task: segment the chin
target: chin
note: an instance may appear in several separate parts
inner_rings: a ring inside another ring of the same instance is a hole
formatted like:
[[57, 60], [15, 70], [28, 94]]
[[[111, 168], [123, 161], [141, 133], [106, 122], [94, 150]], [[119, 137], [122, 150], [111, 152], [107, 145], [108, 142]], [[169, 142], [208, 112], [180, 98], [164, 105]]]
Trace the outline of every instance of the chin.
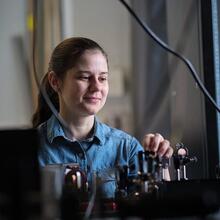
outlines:
[[81, 106], [81, 110], [84, 114], [89, 116], [97, 114], [101, 109], [102, 109], [103, 105], [83, 105], [85, 106]]
[[94, 115], [98, 113], [100, 109], [96, 109], [98, 108], [94, 109], [86, 109], [86, 111], [84, 111], [87, 115], [92, 116], [90, 115]]

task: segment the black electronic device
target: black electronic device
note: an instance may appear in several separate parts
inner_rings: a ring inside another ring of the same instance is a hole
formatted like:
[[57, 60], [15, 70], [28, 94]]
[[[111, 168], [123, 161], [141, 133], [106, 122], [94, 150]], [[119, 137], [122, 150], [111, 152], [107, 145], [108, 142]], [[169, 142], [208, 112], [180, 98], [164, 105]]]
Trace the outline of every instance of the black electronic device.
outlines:
[[142, 219], [157, 219], [178, 218], [183, 219], [191, 217], [196, 218], [202, 217], [204, 218], [208, 216], [216, 213], [219, 211], [220, 203], [220, 192], [219, 181], [215, 180], [185, 180], [181, 181], [176, 181], [164, 182], [158, 185], [159, 186], [157, 192], [146, 193], [142, 193], [135, 197], [136, 196], [125, 198], [120, 198], [117, 202], [118, 213], [121, 218], [132, 217], [139, 217]]
[[40, 219], [41, 215], [41, 193], [40, 174], [38, 164], [37, 156], [39, 144], [39, 140], [38, 133], [36, 129], [5, 129], [0, 131], [0, 147], [1, 151], [0, 158], [0, 176], [1, 174], [0, 183], [0, 219], [10, 220], [14, 219], [18, 220], [35, 219]]
[[[164, 181], [163, 175], [161, 175], [161, 169], [167, 168], [169, 165], [169, 161], [165, 158], [161, 158], [148, 151], [138, 153], [139, 168], [138, 175], [133, 177], [133, 179], [129, 179], [125, 177], [126, 172], [120, 175], [122, 181], [119, 178], [118, 191], [124, 193], [116, 193], [116, 203], [119, 216], [123, 218], [135, 216], [145, 219], [151, 219], [181, 217], [191, 217], [206, 216], [218, 212], [220, 207], [220, 184], [219, 180], [189, 180], [186, 177], [186, 165], [191, 162], [196, 162], [198, 158], [190, 156], [187, 148], [182, 143], [177, 145], [173, 157], [174, 163], [178, 178], [174, 181]], [[134, 190], [131, 194], [127, 190], [132, 183]]]

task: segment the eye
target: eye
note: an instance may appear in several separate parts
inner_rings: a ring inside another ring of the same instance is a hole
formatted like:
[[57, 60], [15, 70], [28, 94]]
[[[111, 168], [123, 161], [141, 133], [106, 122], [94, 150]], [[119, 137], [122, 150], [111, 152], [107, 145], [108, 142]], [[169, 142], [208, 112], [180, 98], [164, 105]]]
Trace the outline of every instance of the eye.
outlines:
[[88, 76], [80, 76], [77, 78], [84, 81], [88, 81], [90, 77]]
[[108, 80], [108, 77], [106, 76], [100, 76], [99, 79], [99, 81], [103, 82]]

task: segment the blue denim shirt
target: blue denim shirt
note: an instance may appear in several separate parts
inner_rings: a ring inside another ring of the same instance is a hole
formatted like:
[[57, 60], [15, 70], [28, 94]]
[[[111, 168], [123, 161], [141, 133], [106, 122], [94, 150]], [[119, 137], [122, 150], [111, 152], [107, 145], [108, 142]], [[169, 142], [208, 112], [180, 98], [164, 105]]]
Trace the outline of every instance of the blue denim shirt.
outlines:
[[127, 165], [131, 167], [129, 175], [133, 175], [137, 174], [138, 167], [137, 154], [138, 152], [143, 150], [143, 148], [140, 144], [137, 139], [122, 131], [108, 126], [105, 124], [100, 122], [95, 118], [94, 134], [93, 137], [83, 141], [73, 141], [67, 138], [61, 125], [54, 115], [49, 120], [39, 126], [39, 130], [41, 139], [41, 145], [39, 153], [39, 162], [41, 166], [45, 166], [51, 164], [78, 163], [80, 167], [87, 175], [89, 183], [91, 183], [92, 173], [96, 171], [96, 175], [101, 179], [102, 184], [101, 186], [104, 197], [109, 198], [114, 198], [116, 187], [116, 181], [115, 172], [113, 172], [117, 166]]

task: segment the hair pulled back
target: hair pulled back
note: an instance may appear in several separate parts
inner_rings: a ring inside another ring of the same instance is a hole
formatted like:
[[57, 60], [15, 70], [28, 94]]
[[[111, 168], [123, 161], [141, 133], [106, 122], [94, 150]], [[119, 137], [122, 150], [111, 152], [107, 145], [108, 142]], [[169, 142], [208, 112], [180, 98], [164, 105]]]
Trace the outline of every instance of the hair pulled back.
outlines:
[[[48, 72], [44, 76], [41, 82], [41, 86], [44, 86], [47, 93], [50, 99], [57, 111], [59, 111], [59, 102], [58, 95], [53, 89], [50, 85], [48, 78], [48, 73], [52, 71], [61, 79], [64, 78], [67, 71], [75, 66], [83, 54], [88, 50], [99, 50], [105, 57], [108, 64], [108, 59], [107, 55], [100, 45], [94, 41], [90, 39], [81, 37], [73, 37], [64, 40], [56, 46], [52, 53], [51, 58], [49, 63]], [[38, 97], [37, 109], [33, 115], [32, 119], [32, 123], [33, 127], [37, 127], [40, 124], [48, 119], [53, 114], [46, 102], [41, 92], [39, 92]]]

